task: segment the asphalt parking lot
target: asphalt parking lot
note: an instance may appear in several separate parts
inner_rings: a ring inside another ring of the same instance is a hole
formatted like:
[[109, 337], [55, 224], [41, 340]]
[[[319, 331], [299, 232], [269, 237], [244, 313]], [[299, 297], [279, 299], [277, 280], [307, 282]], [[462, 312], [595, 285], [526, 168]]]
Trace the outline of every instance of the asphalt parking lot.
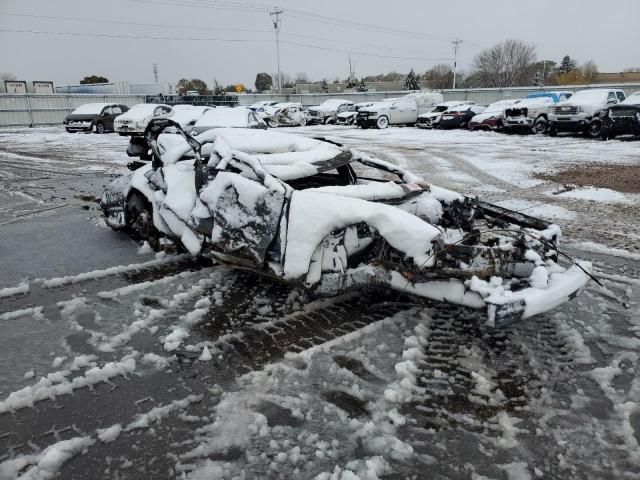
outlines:
[[[109, 230], [96, 203], [106, 185], [125, 169], [127, 139], [116, 135], [68, 134], [59, 128], [0, 131], [0, 361], [0, 480], [30, 471], [34, 478], [194, 478], [325, 478], [348, 469], [371, 478], [467, 478], [471, 479], [554, 478], [640, 478], [640, 300], [640, 213], [638, 192], [595, 173], [580, 181], [564, 172], [608, 168], [639, 168], [639, 142], [602, 142], [562, 136], [557, 138], [460, 131], [445, 132], [398, 128], [381, 131], [327, 126], [283, 130], [336, 140], [411, 170], [433, 183], [553, 221], [563, 227], [563, 248], [572, 255], [593, 260], [602, 287], [592, 282], [580, 297], [550, 313], [496, 332], [483, 325], [480, 313], [440, 304], [417, 305], [410, 299], [375, 290], [324, 301], [307, 297], [303, 292], [199, 258], [150, 253], [122, 234]], [[180, 338], [180, 347], [172, 349], [171, 338]]]

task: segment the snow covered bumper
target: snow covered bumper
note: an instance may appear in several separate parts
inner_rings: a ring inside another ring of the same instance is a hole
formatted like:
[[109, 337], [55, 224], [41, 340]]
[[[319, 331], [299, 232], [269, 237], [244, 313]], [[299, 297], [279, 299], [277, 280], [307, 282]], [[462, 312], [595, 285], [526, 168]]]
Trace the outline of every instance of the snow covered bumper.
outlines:
[[582, 112], [577, 112], [579, 113], [568, 115], [549, 113], [549, 121], [553, 128], [554, 128], [558, 131], [577, 131], [585, 129], [591, 120], [592, 116]]
[[348, 270], [340, 274], [324, 275], [315, 292], [321, 295], [333, 295], [346, 290], [368, 286], [386, 287], [404, 293], [432, 300], [460, 305], [478, 309], [487, 308], [487, 325], [496, 328], [503, 327], [517, 321], [547, 312], [575, 298], [586, 286], [590, 278], [592, 267], [590, 262], [576, 261], [572, 267], [564, 269], [555, 264], [550, 268], [544, 267], [546, 275], [546, 283], [540, 282], [535, 286], [529, 286], [520, 290], [506, 290], [501, 284], [501, 279], [494, 278], [487, 282], [474, 277], [468, 280], [454, 279], [443, 279], [415, 282], [399, 273], [380, 266], [364, 266]]

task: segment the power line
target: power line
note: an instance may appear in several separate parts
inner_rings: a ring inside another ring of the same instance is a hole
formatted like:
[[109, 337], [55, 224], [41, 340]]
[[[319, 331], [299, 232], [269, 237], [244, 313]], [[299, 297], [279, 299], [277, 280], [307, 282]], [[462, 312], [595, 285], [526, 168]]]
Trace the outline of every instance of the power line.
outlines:
[[[447, 42], [451, 41], [453, 37], [422, 32], [418, 32], [378, 25], [356, 22], [340, 18], [327, 16], [291, 8], [287, 10], [289, 16], [302, 20], [339, 26], [345, 26], [394, 35], [416, 38], [429, 38], [436, 39]], [[128, 0], [128, 1], [153, 5], [159, 5], [229, 10], [233, 10], [249, 12], [262, 13], [267, 9], [278, 8], [274, 5], [260, 4], [214, 0], [185, 0], [181, 2], [177, 0]]]
[[235, 39], [192, 37], [178, 37], [162, 36], [140, 35], [116, 34], [81, 33], [77, 32], [58, 32], [35, 30], [13, 29], [8, 29], [0, 28], [0, 32], [22, 33], [67, 36], [84, 36], [89, 37], [112, 38], [140, 39], [157, 40], [188, 41], [213, 41], [239, 43], [261, 42], [265, 41], [262, 39]]
[[282, 40], [281, 43], [289, 45], [301, 46], [303, 47], [315, 49], [340, 53], [350, 53], [354, 55], [366, 56], [379, 58], [383, 58], [407, 60], [439, 61], [451, 61], [451, 58], [435, 58], [413, 57], [392, 56], [392, 55], [377, 54], [355, 51], [351, 49], [348, 50], [317, 46], [315, 45], [292, 42]]
[[[95, 19], [91, 18], [69, 17], [48, 15], [18, 14], [0, 13], [0, 16], [8, 16], [45, 19], [60, 20], [77, 21], [97, 23], [119, 25], [141, 26], [148, 27], [175, 28], [183, 28], [187, 29], [211, 31], [212, 29], [210, 26], [206, 27], [202, 27], [187, 25], [164, 24], [132, 22], [126, 21], [113, 20]], [[259, 33], [270, 33], [270, 30], [240, 29], [234, 28], [216, 27], [216, 30], [244, 32]]]
[[[140, 35], [116, 34], [83, 33], [75, 32], [57, 32], [38, 30], [16, 29], [8, 29], [0, 28], [0, 32], [20, 33], [50, 35], [107, 38], [137, 39], [154, 40], [189, 41], [211, 41], [237, 43], [262, 43], [265, 39], [230, 39], [210, 37], [186, 37], [164, 36]], [[451, 58], [433, 58], [397, 56], [355, 51], [351, 49], [347, 50], [289, 41], [281, 40], [280, 43], [295, 46], [344, 54], [349, 53], [354, 55], [383, 58], [406, 60], [439, 61], [451, 61]]]

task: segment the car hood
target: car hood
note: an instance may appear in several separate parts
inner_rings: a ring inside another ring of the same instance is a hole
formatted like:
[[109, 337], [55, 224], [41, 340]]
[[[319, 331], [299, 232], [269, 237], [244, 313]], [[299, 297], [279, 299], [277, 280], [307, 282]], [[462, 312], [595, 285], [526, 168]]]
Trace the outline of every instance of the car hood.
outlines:
[[130, 114], [122, 114], [116, 118], [116, 121], [128, 120], [129, 121], [137, 121], [135, 122], [143, 121], [153, 116], [150, 114], [146, 115], [140, 114], [128, 115]]
[[[491, 118], [500, 118], [504, 117], [503, 112], [495, 111], [491, 112], [478, 114], [472, 117], [471, 121], [475, 123], [482, 123], [482, 122]], [[511, 107], [506, 107], [509, 108]]]
[[98, 115], [96, 114], [70, 114], [65, 117], [65, 120], [70, 121], [91, 121]]
[[444, 113], [446, 113], [446, 111], [444, 112], [429, 112], [419, 115], [418, 118], [435, 118], [440, 116]]

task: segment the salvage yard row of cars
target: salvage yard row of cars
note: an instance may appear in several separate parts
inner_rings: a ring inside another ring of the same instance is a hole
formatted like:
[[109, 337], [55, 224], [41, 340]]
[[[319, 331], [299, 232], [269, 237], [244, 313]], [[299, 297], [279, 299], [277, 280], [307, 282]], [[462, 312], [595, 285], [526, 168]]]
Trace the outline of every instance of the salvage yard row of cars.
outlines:
[[626, 97], [623, 90], [602, 88], [576, 91], [542, 91], [531, 93], [525, 98], [501, 100], [489, 105], [478, 105], [471, 101], [443, 101], [442, 94], [434, 92], [419, 92], [375, 102], [356, 103], [342, 99], [330, 99], [317, 106], [305, 107], [300, 103], [290, 102], [264, 101], [248, 106], [232, 107], [153, 104], [139, 104], [129, 109], [124, 105], [104, 103], [84, 104], [65, 118], [63, 124], [68, 132], [91, 131], [98, 133], [114, 131], [122, 135], [142, 135], [151, 120], [170, 118], [187, 131], [198, 133], [211, 128], [258, 128], [328, 124], [384, 129], [394, 125], [408, 125], [423, 129], [452, 129], [456, 128], [555, 135], [561, 132], [579, 133], [591, 138], [609, 139], [622, 135], [640, 136], [640, 91]]

